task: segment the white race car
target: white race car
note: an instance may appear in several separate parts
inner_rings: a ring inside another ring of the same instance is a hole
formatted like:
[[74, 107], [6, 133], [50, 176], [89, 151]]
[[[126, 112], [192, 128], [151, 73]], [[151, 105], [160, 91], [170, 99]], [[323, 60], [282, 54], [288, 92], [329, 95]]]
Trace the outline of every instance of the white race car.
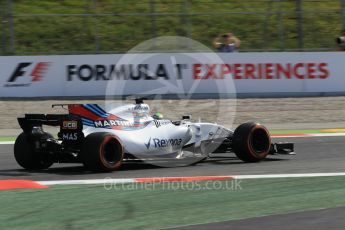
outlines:
[[[293, 143], [272, 143], [268, 130], [261, 124], [250, 122], [240, 125], [234, 131], [213, 123], [197, 123], [191, 122], [190, 116], [183, 116], [182, 120], [174, 121], [163, 119], [159, 115], [151, 116], [149, 106], [140, 99], [136, 99], [136, 103], [117, 107], [107, 112], [95, 104], [61, 104], [52, 106], [68, 107], [69, 114], [27, 114], [18, 120], [23, 132], [17, 137], [14, 147], [14, 156], [19, 165], [26, 169], [47, 169], [55, 162], [66, 163], [82, 163], [88, 169], [94, 171], [112, 171], [118, 169], [123, 162], [137, 161], [170, 162], [168, 166], [194, 164], [210, 157], [215, 153], [234, 152], [238, 158], [246, 162], [257, 162], [263, 159], [269, 154], [293, 154], [294, 148]], [[56, 138], [43, 130], [43, 125], [54, 126], [59, 126], [60, 130]]]

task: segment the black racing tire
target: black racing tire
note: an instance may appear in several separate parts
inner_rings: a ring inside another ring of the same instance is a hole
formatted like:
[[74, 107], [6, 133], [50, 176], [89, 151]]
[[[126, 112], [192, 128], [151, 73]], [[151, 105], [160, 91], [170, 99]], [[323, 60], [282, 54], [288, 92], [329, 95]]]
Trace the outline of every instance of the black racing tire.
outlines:
[[117, 170], [121, 166], [124, 155], [124, 151], [123, 146], [119, 138], [111, 133], [103, 132], [99, 132], [97, 133], [93, 133], [89, 135], [84, 139], [81, 151], [81, 159], [86, 169], [93, 171], [109, 172]]
[[[19, 165], [25, 169], [30, 170], [37, 170], [46, 169], [50, 167], [54, 162], [50, 160], [40, 158], [38, 154], [33, 150], [32, 144], [25, 133], [21, 133], [17, 138], [14, 145], [14, 155], [15, 159]], [[52, 134], [47, 133], [43, 133], [42, 139], [43, 138], [53, 138]]]
[[260, 161], [265, 158], [268, 154], [270, 150], [271, 144], [271, 140], [270, 135], [267, 129], [263, 125], [256, 123], [252, 122], [248, 122], [240, 125], [235, 130], [233, 136], [233, 148], [234, 152], [238, 158], [245, 162], [256, 162]]

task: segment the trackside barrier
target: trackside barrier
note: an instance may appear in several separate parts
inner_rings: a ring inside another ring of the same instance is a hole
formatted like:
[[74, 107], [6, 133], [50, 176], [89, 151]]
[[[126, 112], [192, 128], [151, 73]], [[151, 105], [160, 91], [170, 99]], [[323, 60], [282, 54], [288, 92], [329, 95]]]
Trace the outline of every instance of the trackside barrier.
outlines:
[[231, 53], [227, 54], [199, 53], [173, 53], [139, 54], [89, 55], [26, 56], [0, 56], [0, 98], [47, 97], [86, 97], [110, 95], [114, 96], [133, 95], [202, 95], [206, 97], [237, 95], [248, 96], [285, 96], [336, 94], [345, 94], [345, 53], [339, 52], [291, 52], [287, 53]]

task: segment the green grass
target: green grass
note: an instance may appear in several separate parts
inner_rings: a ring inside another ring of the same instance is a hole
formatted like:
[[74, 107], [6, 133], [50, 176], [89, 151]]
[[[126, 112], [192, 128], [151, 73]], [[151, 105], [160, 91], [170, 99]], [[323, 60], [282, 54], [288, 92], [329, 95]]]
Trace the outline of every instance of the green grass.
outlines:
[[0, 142], [9, 141], [14, 141], [16, 137], [12, 137], [0, 136]]
[[239, 185], [241, 189], [234, 190], [235, 186], [231, 187], [230, 181], [215, 182], [219, 186], [225, 186], [228, 182], [228, 188], [234, 189], [215, 189], [205, 190], [196, 188], [205, 188], [207, 182], [198, 182], [198, 186], [190, 183], [183, 183], [183, 190], [180, 183], [174, 183], [175, 190], [171, 189], [172, 184], [131, 184], [117, 187], [106, 191], [103, 186], [54, 186], [48, 189], [38, 190], [16, 190], [0, 192], [0, 202], [1, 206], [0, 229], [53, 229], [154, 229], [192, 224], [213, 222], [288, 213], [334, 207], [345, 206], [345, 177], [322, 177], [320, 178], [266, 179], [258, 179], [242, 180]]
[[[109, 0], [85, 1], [78, 0], [62, 1], [34, 0], [30, 1], [18, 0], [13, 2], [12, 6], [14, 30], [14, 50], [12, 50], [9, 42], [10, 36], [10, 20], [0, 24], [0, 35], [5, 46], [0, 49], [3, 54], [74, 53], [113, 52], [126, 52], [134, 46], [152, 37], [172, 35], [187, 36], [211, 47], [211, 42], [216, 35], [232, 30], [242, 41], [241, 50], [264, 49], [299, 49], [297, 35], [297, 18], [295, 1], [285, 1], [257, 0], [253, 1], [231, 0], [226, 1], [212, 0], [182, 0], [170, 1], [164, 0], [146, 1], [122, 0], [117, 1]], [[302, 0], [303, 20], [304, 48], [326, 48], [334, 51], [335, 43], [334, 38], [338, 36], [341, 28], [340, 1], [318, 1]], [[7, 16], [8, 8], [3, 0], [0, 4], [0, 16]], [[151, 16], [142, 14], [152, 12], [165, 15]], [[83, 17], [77, 14], [91, 14], [91, 16]], [[54, 15], [54, 14], [70, 14], [62, 16]], [[236, 12], [244, 12], [247, 14], [240, 14]], [[179, 15], [184, 12], [189, 15]], [[225, 14], [228, 12], [235, 12], [232, 14]]]
[[270, 134], [310, 134], [321, 133], [321, 130], [270, 130]]

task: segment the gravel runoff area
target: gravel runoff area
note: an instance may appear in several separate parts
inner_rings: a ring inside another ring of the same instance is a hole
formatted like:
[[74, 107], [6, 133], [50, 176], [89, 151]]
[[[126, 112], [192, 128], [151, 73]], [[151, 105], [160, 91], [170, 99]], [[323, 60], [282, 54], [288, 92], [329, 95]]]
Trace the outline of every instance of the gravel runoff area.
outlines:
[[[247, 121], [256, 121], [262, 123], [270, 129], [306, 129], [329, 128], [345, 128], [345, 96], [337, 97], [316, 97], [294, 98], [237, 99], [207, 100], [146, 100], [145, 103], [149, 104], [152, 112], [158, 111], [164, 114], [165, 118], [175, 120], [186, 114], [191, 114], [194, 120], [216, 122], [230, 128], [235, 128], [237, 125]], [[27, 113], [64, 113], [65, 111], [60, 108], [51, 108], [51, 104], [62, 103], [88, 103], [105, 104], [105, 100], [34, 100], [32, 101], [4, 100], [0, 102], [0, 136], [10, 136], [17, 135], [20, 131], [16, 118]], [[107, 101], [107, 103], [121, 103], [120, 101]], [[124, 103], [131, 103], [131, 101], [121, 101]]]

